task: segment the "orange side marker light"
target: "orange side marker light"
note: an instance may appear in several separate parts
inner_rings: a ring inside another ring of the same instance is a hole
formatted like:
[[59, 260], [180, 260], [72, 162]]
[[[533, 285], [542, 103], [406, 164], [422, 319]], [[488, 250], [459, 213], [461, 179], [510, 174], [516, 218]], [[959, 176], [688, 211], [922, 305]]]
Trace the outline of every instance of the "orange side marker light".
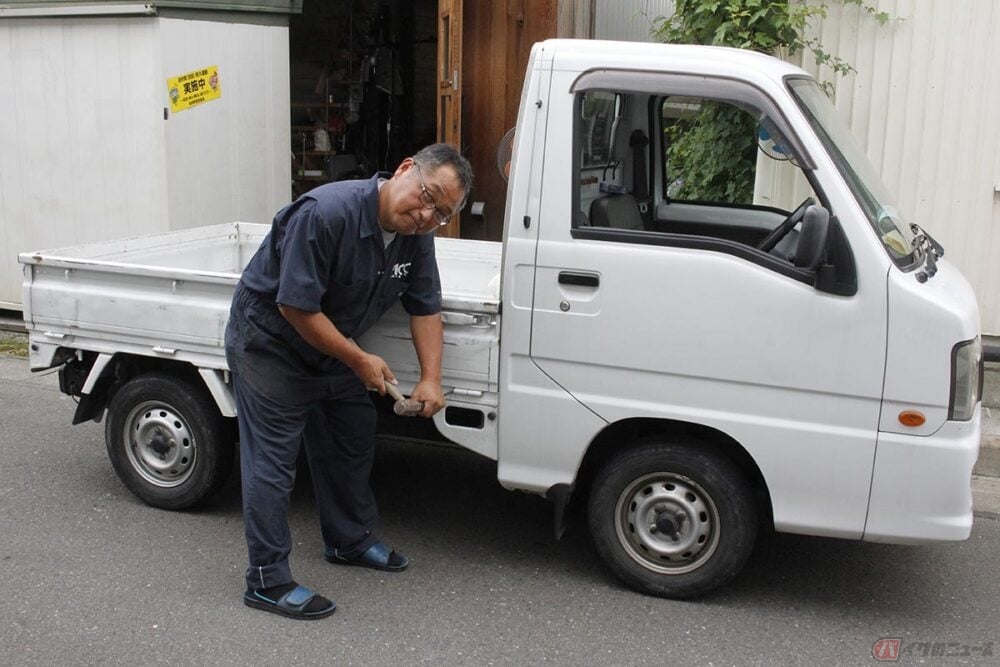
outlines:
[[920, 412], [911, 410], [905, 410], [899, 413], [898, 418], [899, 422], [905, 426], [912, 427], [918, 427], [923, 425], [926, 420], [925, 416]]

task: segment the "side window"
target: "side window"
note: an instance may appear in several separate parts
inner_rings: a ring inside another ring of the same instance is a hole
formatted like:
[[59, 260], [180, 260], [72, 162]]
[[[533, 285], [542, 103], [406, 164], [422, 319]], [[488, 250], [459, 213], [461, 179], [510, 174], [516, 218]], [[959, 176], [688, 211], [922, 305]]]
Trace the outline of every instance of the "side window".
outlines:
[[[788, 142], [766, 114], [746, 102], [711, 98], [600, 90], [578, 92], [575, 135], [578, 175], [576, 192], [578, 211], [574, 225], [627, 231], [631, 235], [617, 240], [644, 242], [631, 232], [643, 232], [651, 235], [645, 242], [663, 244], [678, 236], [697, 237], [704, 248], [713, 240], [725, 242], [719, 249], [729, 251], [734, 243], [790, 261], [796, 249], [797, 225], [785, 225], [776, 244], [771, 244], [774, 232], [805, 203], [815, 202], [815, 196], [797, 163]], [[652, 235], [671, 235], [666, 240]]]
[[752, 204], [757, 148], [757, 117], [750, 111], [725, 102], [687, 97], [667, 97], [660, 104], [660, 112], [666, 197], [672, 200], [708, 202], [730, 204]]
[[[798, 143], [776, 105], [753, 87], [725, 79], [601, 71], [581, 77], [581, 86], [575, 91], [572, 237], [614, 243], [674, 246], [735, 255], [803, 282], [818, 280], [819, 267], [841, 264], [835, 279], [852, 280], [850, 251], [832, 220], [836, 213], [815, 205], [824, 201], [802, 164], [811, 169], [811, 162]], [[607, 84], [616, 80], [633, 83], [635, 88], [609, 88]]]
[[608, 192], [624, 190], [624, 172], [622, 164], [628, 141], [622, 139], [622, 131], [630, 121], [625, 117], [631, 102], [624, 93], [601, 90], [589, 90], [578, 94], [575, 101], [574, 136], [574, 154], [577, 161], [576, 167], [578, 188], [574, 194], [576, 202], [574, 226], [589, 224], [590, 211], [594, 202], [604, 198]]
[[616, 123], [621, 114], [621, 100], [615, 93], [600, 91], [587, 91], [581, 97], [579, 107], [579, 137], [582, 154], [582, 167], [588, 168], [605, 166], [611, 158], [613, 137]]
[[664, 200], [729, 205], [775, 205], [794, 208], [809, 187], [779, 130], [762, 112], [745, 105], [710, 99], [676, 96], [662, 98], [659, 109], [662, 155], [662, 169]]

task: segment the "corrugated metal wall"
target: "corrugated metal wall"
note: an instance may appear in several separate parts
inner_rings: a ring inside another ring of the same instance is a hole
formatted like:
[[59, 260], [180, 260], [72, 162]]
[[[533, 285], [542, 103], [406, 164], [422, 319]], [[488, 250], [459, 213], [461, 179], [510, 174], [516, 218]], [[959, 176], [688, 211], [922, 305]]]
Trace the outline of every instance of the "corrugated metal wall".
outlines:
[[673, 0], [596, 0], [594, 4], [594, 39], [634, 41], [651, 41], [652, 22], [659, 17], [669, 16], [673, 14]]
[[[881, 0], [870, 3], [895, 18], [883, 27], [856, 6], [830, 2], [829, 16], [817, 26], [816, 34], [827, 49], [852, 63], [858, 72], [837, 81], [835, 99], [837, 107], [849, 117], [853, 129], [909, 219], [923, 226], [945, 246], [947, 258], [959, 267], [972, 284], [980, 302], [983, 333], [1000, 335], [1000, 118], [1000, 1], [992, 0], [945, 2], [938, 0]], [[815, 73], [816, 65], [806, 56], [802, 66]]]

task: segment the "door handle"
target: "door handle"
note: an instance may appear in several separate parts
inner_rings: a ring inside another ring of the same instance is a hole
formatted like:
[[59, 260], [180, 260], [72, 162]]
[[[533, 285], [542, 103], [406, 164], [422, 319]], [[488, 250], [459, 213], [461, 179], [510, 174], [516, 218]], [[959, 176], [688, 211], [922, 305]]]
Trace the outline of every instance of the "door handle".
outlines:
[[561, 271], [558, 275], [558, 282], [562, 284], [589, 287], [599, 287], [599, 278], [598, 274], [566, 271]]
[[479, 314], [465, 313], [450, 311], [441, 311], [441, 318], [443, 323], [461, 326], [481, 327], [487, 327], [494, 324], [490, 315], [486, 314]]

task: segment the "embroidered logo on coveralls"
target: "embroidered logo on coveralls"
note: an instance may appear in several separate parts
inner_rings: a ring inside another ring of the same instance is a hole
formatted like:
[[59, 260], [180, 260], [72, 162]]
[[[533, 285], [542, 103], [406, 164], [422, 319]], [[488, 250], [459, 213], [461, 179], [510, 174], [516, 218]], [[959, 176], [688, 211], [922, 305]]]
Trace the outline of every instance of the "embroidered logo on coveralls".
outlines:
[[404, 278], [408, 276], [410, 265], [411, 267], [411, 262], [404, 263], [399, 263], [394, 265], [392, 272], [392, 279], [400, 279]]

